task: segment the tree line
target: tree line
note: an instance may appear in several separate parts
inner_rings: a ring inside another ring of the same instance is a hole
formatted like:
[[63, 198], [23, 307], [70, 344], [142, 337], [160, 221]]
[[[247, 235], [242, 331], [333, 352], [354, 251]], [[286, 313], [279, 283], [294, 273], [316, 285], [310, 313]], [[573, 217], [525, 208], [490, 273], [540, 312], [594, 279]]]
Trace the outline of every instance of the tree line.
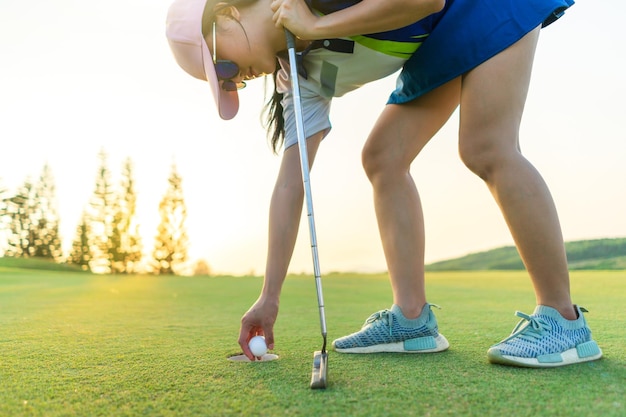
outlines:
[[182, 188], [182, 179], [176, 168], [176, 164], [172, 164], [165, 193], [160, 201], [158, 209], [160, 218], [151, 254], [145, 259], [143, 243], [140, 236], [136, 213], [137, 196], [135, 185], [132, 159], [128, 158], [122, 163], [121, 178], [118, 184], [113, 184], [107, 162], [107, 154], [103, 149], [99, 154], [94, 190], [83, 211], [68, 253], [64, 253], [59, 228], [60, 219], [56, 207], [56, 196], [55, 183], [50, 166], [46, 162], [37, 181], [28, 178], [13, 193], [0, 185], [0, 256], [20, 258], [37, 258], [74, 265], [84, 270], [97, 273], [124, 274], [147, 272], [160, 275], [179, 275], [188, 260], [189, 241], [186, 229], [187, 211]]

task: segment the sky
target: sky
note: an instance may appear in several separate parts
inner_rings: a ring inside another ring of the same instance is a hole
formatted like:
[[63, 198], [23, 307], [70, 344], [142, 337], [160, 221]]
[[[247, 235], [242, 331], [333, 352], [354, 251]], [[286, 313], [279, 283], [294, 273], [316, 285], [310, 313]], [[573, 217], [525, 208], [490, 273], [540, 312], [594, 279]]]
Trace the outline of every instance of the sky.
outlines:
[[[262, 274], [265, 266], [269, 201], [280, 161], [271, 151], [259, 118], [265, 90], [264, 80], [254, 80], [240, 95], [240, 113], [229, 123], [218, 118], [208, 85], [187, 75], [174, 61], [165, 38], [165, 16], [171, 0], [0, 0], [0, 185], [13, 191], [28, 178], [38, 178], [45, 163], [51, 167], [57, 190], [57, 201], [65, 247], [69, 247], [82, 212], [94, 190], [99, 150], [105, 150], [114, 182], [118, 181], [124, 159], [133, 160], [138, 202], [138, 216], [146, 252], [151, 250], [158, 222], [158, 204], [166, 190], [171, 164], [175, 163], [183, 180], [191, 260], [205, 259], [215, 274]], [[626, 97], [623, 18], [626, 14], [624, 0], [579, 0], [562, 19], [541, 32], [521, 133], [522, 150], [543, 175], [557, 203], [565, 241], [626, 236], [626, 130], [623, 123]], [[360, 151], [370, 129], [395, 84], [395, 74], [335, 100], [331, 114], [333, 129], [321, 146], [311, 175], [321, 274], [336, 271], [378, 272], [386, 269], [376, 225], [369, 184], [360, 165]], [[413, 163], [412, 172], [421, 195], [426, 221], [426, 261], [433, 262], [514, 243], [486, 186], [460, 163], [457, 148], [457, 112]], [[293, 274], [313, 271], [307, 224], [304, 217], [290, 270]]]

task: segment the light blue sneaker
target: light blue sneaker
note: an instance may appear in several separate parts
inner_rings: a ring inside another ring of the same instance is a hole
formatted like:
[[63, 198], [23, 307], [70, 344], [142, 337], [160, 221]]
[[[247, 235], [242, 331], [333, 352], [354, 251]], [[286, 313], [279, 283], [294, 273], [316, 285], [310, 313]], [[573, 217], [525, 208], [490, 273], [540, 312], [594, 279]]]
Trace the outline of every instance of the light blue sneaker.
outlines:
[[371, 315], [366, 321], [360, 331], [333, 341], [332, 346], [335, 351], [345, 353], [372, 353], [385, 352], [422, 353], [439, 352], [447, 349], [449, 344], [445, 337], [438, 332], [437, 322], [430, 304], [425, 305], [419, 317], [415, 319], [406, 319], [399, 307], [394, 304], [390, 310], [382, 310]]
[[602, 352], [597, 344], [591, 337], [591, 332], [583, 315], [588, 310], [574, 305], [579, 318], [575, 320], [565, 320], [556, 309], [539, 304], [532, 315], [527, 315], [518, 311], [516, 315], [522, 319], [513, 330], [510, 336], [488, 350], [488, 362], [506, 365], [541, 368], [561, 366], [595, 360], [602, 357]]

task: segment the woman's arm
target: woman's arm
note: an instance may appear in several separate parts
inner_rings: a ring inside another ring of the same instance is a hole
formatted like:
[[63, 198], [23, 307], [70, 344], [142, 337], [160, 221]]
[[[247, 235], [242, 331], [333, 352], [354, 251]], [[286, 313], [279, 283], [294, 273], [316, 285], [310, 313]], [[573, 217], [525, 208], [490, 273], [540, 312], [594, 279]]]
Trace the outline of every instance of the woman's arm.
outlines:
[[[299, 151], [298, 146], [292, 146], [284, 152], [270, 207], [268, 256], [263, 287], [258, 299], [242, 317], [238, 342], [246, 356], [253, 361], [254, 357], [248, 346], [249, 339], [257, 335], [264, 335], [269, 349], [274, 349], [274, 335], [273, 328], [278, 314], [280, 294], [295, 245], [302, 211], [304, 192], [302, 184]], [[313, 162], [319, 145], [324, 136], [324, 132], [318, 132], [307, 139], [308, 158], [311, 166]]]
[[286, 27], [299, 38], [308, 40], [343, 37], [388, 31], [406, 26], [441, 10], [445, 4], [445, 0], [364, 0], [354, 5], [342, 10], [322, 16], [313, 15], [303, 0], [273, 0], [271, 6], [274, 13], [274, 21], [277, 27]]

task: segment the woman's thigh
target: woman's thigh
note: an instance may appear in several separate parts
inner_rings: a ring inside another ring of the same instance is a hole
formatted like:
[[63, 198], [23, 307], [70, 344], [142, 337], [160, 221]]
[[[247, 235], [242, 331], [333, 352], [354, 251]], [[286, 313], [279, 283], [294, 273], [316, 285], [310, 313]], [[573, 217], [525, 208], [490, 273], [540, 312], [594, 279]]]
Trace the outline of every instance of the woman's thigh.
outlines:
[[531, 75], [533, 60], [539, 32], [538, 27], [511, 46], [469, 72], [462, 77], [460, 108], [460, 156], [476, 156], [490, 150], [498, 150], [519, 151], [518, 137], [520, 124], [526, 100]]
[[369, 136], [363, 148], [363, 161], [365, 166], [382, 164], [389, 165], [402, 169], [406, 169], [421, 150], [446, 122], [459, 104], [460, 96], [461, 81], [459, 77], [406, 104], [388, 104], [380, 115]]

